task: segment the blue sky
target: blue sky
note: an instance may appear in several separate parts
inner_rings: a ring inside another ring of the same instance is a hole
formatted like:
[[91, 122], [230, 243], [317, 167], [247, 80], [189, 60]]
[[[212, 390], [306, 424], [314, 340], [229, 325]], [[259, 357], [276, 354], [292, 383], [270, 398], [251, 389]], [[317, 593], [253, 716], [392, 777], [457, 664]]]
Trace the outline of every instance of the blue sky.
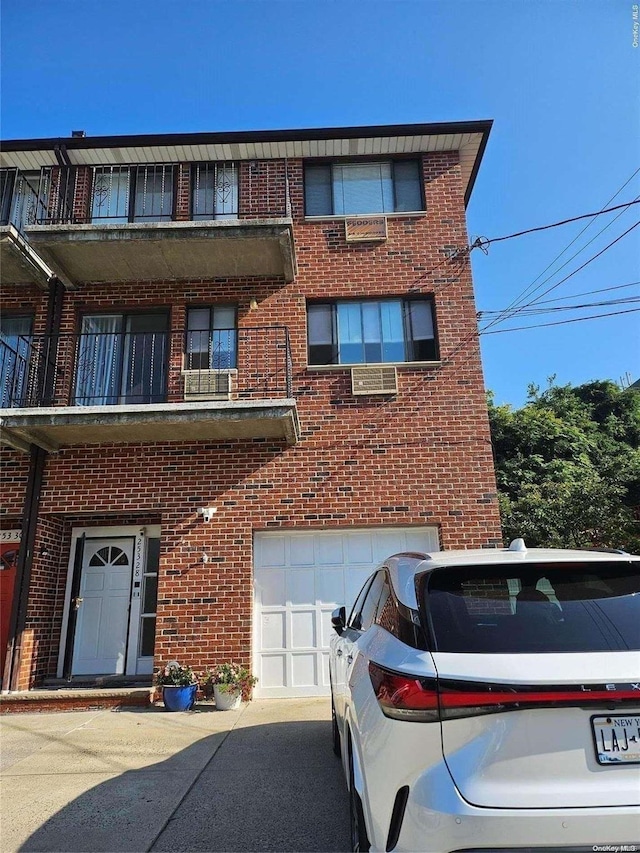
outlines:
[[[601, 209], [640, 166], [640, 47], [634, 47], [632, 2], [618, 0], [211, 0], [2, 0], [2, 138], [68, 136], [72, 129], [85, 129], [88, 135], [281, 128], [494, 119], [494, 125], [468, 213], [470, 236], [496, 237]], [[499, 401], [522, 405], [530, 382], [543, 386], [554, 373], [558, 383], [578, 384], [594, 379], [640, 378], [640, 312], [552, 327], [482, 336], [485, 382]], [[475, 249], [472, 255], [478, 310], [505, 309], [585, 227], [583, 222], [492, 245], [487, 256]], [[544, 299], [573, 297], [552, 307], [640, 296], [640, 284], [587, 296], [577, 294], [640, 282], [640, 226]], [[594, 241], [541, 288], [546, 290], [640, 220], [640, 204], [616, 215], [601, 215], [540, 281], [595, 236]], [[495, 330], [640, 307], [628, 304], [522, 318], [496, 326]], [[612, 204], [640, 198], [640, 170]]]

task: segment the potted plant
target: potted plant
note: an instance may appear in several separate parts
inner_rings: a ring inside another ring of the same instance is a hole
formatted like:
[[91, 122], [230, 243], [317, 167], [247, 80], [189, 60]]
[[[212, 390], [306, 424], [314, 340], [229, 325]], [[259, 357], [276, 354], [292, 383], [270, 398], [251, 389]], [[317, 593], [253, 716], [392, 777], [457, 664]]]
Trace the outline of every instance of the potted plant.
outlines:
[[257, 678], [251, 674], [247, 668], [238, 664], [224, 663], [205, 673], [204, 686], [205, 694], [212, 688], [217, 710], [233, 710], [239, 708], [242, 700], [249, 700], [253, 686], [257, 683]]
[[181, 665], [176, 661], [171, 661], [164, 668], [160, 668], [156, 674], [156, 684], [162, 687], [162, 694], [165, 710], [170, 711], [182, 711], [191, 710], [195, 704], [196, 694], [198, 686], [198, 678], [190, 667]]

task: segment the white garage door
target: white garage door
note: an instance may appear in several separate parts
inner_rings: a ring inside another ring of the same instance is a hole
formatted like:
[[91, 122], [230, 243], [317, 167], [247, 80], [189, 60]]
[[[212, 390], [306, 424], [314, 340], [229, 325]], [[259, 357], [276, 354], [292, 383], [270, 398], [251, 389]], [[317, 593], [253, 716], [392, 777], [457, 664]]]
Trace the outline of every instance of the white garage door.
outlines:
[[433, 551], [439, 549], [437, 527], [416, 528], [384, 528], [318, 532], [274, 532], [256, 533], [254, 547], [254, 672], [259, 679], [255, 692], [256, 697], [295, 697], [328, 695], [330, 690], [328, 668], [328, 650], [331, 631], [330, 615], [332, 610], [341, 605], [351, 606], [366, 579], [380, 562], [390, 555], [402, 551]]

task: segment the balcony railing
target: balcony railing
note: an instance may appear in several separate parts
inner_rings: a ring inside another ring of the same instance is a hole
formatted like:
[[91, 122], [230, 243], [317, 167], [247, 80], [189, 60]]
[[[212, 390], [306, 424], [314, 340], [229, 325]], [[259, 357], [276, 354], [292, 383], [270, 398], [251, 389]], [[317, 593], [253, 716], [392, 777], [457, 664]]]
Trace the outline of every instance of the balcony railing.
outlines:
[[59, 222], [70, 222], [73, 218], [73, 208], [76, 191], [76, 173], [74, 169], [55, 167], [46, 167], [38, 171], [24, 172], [17, 169], [0, 169], [0, 225], [13, 225], [22, 236], [26, 227], [37, 224], [51, 224]]
[[29, 336], [0, 339], [0, 400], [2, 408], [27, 408], [51, 406], [98, 406], [205, 401], [242, 401], [292, 398], [292, 366], [288, 330], [281, 326], [199, 332], [169, 331], [86, 331], [75, 335]]
[[54, 166], [31, 172], [9, 169], [0, 169], [0, 225], [13, 224], [21, 234], [29, 225], [110, 224], [160, 222], [175, 220], [207, 221], [225, 219], [289, 217], [291, 213], [287, 165], [285, 161], [269, 161], [258, 164], [248, 164], [241, 192], [239, 164], [231, 162], [203, 162], [180, 169], [176, 164], [148, 164], [86, 167]]

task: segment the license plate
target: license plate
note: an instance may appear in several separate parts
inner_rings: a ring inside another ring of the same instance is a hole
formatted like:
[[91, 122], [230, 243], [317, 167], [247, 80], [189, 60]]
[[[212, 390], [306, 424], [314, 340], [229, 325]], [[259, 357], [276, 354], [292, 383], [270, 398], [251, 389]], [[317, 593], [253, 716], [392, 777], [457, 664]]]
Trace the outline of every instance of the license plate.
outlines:
[[597, 762], [604, 765], [640, 763], [640, 715], [605, 715], [591, 718], [591, 722]]

